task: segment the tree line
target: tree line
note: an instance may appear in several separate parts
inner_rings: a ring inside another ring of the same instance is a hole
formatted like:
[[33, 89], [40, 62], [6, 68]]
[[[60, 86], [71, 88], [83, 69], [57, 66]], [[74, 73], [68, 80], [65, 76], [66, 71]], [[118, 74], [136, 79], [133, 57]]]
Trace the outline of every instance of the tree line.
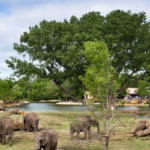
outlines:
[[[69, 97], [60, 90], [53, 82], [48, 80], [49, 79], [45, 79], [34, 77], [33, 76], [29, 78], [25, 77], [20, 78], [16, 81], [12, 78], [0, 79], [0, 99], [6, 102], [11, 100], [12, 101], [19, 101], [24, 100], [31, 101], [48, 100], [56, 99], [65, 100], [69, 100]], [[69, 82], [65, 81], [62, 86], [67, 89], [68, 89], [68, 91], [73, 93], [74, 91], [71, 86]], [[81, 94], [80, 96], [82, 96]]]
[[[24, 100], [31, 101], [48, 100], [56, 99], [63, 100], [68, 100], [72, 99], [65, 94], [56, 86], [54, 82], [47, 80], [49, 79], [44, 79], [35, 77], [31, 76], [33, 77], [28, 78], [24, 76], [25, 77], [23, 77], [16, 81], [12, 78], [0, 79], [0, 99], [4, 101], [4, 102], [9, 101], [19, 101]], [[146, 80], [140, 80], [133, 86], [139, 89], [138, 92], [139, 96], [143, 97], [148, 95], [149, 93], [150, 85], [149, 78], [144, 79]], [[70, 92], [74, 94], [76, 90], [73, 86], [69, 81], [65, 81], [62, 86]], [[83, 90], [79, 93], [80, 95], [75, 94], [76, 97], [81, 97], [83, 100], [84, 96], [84, 90]], [[126, 90], [119, 95], [118, 94], [118, 98], [121, 98], [127, 95]]]

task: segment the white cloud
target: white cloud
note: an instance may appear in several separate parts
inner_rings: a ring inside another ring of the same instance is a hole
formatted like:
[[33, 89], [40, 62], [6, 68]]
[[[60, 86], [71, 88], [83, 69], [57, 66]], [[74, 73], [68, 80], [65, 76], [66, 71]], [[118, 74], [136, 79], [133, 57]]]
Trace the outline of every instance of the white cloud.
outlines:
[[54, 20], [59, 21], [63, 21], [66, 17], [67, 21], [73, 15], [80, 17], [84, 14], [89, 12], [90, 11], [98, 11], [103, 15], [109, 14], [108, 13], [113, 10], [119, 9], [127, 11], [127, 10], [131, 10], [131, 12], [136, 13], [143, 11], [145, 11], [149, 21], [150, 19], [150, 15], [149, 4], [150, 2], [146, 0], [127, 0], [123, 1], [117, 0], [104, 0], [106, 1], [100, 0], [84, 0], [80, 1], [76, 0], [69, 1], [65, 0], [49, 1], [50, 0], [36, 1], [32, 1], [31, 5], [30, 2], [26, 0], [15, 0], [11, 3], [10, 0], [0, 0], [0, 4], [2, 2], [7, 4], [6, 11], [4, 12], [0, 12], [0, 51], [0, 77], [4, 77], [9, 76], [10, 73], [12, 73], [5, 62], [6, 59], [9, 59], [10, 56], [15, 56], [20, 57], [13, 49], [13, 43], [18, 43], [21, 35], [24, 31], [28, 31], [29, 27], [29, 26], [33, 26], [43, 20], [51, 21]]

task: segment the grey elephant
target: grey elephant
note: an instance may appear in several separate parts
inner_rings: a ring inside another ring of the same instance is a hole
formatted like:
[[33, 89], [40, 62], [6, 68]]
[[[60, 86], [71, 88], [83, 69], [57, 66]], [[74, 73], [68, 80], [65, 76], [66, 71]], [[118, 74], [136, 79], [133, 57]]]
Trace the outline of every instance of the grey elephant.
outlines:
[[12, 146], [12, 140], [14, 129], [14, 121], [9, 117], [2, 117], [0, 120], [0, 139], [2, 143], [3, 146], [5, 143], [6, 134], [7, 135], [9, 135], [9, 146]]
[[37, 114], [33, 112], [31, 113], [27, 113], [23, 116], [24, 128], [25, 129], [27, 129], [27, 131], [32, 131], [33, 129], [36, 133], [38, 130], [39, 118]]
[[70, 127], [70, 132], [71, 140], [73, 139], [73, 135], [76, 131], [77, 135], [77, 139], [79, 139], [79, 136], [80, 132], [84, 132], [84, 139], [87, 139], [87, 135], [88, 133], [88, 138], [91, 139], [91, 126], [97, 126], [97, 131], [99, 134], [99, 125], [98, 121], [95, 120], [95, 119], [88, 116], [87, 118], [77, 118], [73, 121], [71, 122]]
[[44, 150], [57, 150], [57, 138], [58, 140], [57, 134], [54, 130], [50, 129], [46, 130], [42, 130], [38, 132], [35, 133], [34, 138], [34, 150], [41, 150], [42, 147]]

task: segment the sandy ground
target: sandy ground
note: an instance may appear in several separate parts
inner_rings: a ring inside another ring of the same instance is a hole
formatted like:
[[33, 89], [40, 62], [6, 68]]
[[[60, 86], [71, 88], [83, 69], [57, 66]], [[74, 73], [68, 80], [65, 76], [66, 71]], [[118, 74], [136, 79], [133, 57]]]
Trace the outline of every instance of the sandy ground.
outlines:
[[59, 105], [84, 105], [82, 103], [78, 102], [59, 102], [55, 104]]

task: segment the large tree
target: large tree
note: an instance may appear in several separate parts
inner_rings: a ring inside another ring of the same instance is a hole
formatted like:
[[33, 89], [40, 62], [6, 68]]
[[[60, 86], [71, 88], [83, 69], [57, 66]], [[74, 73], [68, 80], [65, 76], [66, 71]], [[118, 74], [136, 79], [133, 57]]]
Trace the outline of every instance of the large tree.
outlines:
[[[113, 11], [105, 17], [105, 22], [102, 29], [103, 34], [103, 38], [105, 41], [111, 54], [112, 58], [112, 64], [114, 68], [115, 68], [117, 72], [116, 78], [117, 80], [119, 76], [123, 76], [124, 78], [117, 93], [118, 95], [129, 87], [134, 85], [137, 81], [143, 79], [150, 71], [150, 41], [149, 43], [150, 37], [150, 22], [146, 22], [146, 14], [143, 12], [132, 14], [130, 11], [126, 12], [118, 10], [117, 11]], [[139, 75], [137, 76], [134, 75], [138, 73]]]
[[[14, 44], [14, 49], [19, 53], [24, 55], [28, 54], [30, 58], [30, 62], [21, 60], [11, 57], [11, 62], [10, 60], [6, 60], [8, 67], [12, 68], [15, 74], [22, 75], [27, 75], [34, 74], [38, 76], [43, 78], [47, 78], [52, 81], [64, 92], [69, 96], [77, 100], [81, 100], [81, 97], [76, 97], [68, 92], [62, 85], [66, 79], [74, 85], [75, 89], [82, 94], [87, 89], [79, 78], [80, 75], [84, 77], [85, 73], [85, 66], [90, 65], [90, 62], [86, 60], [83, 52], [84, 48], [83, 44], [87, 41], [105, 41], [108, 47], [108, 51], [110, 52], [113, 66], [116, 70], [116, 81], [120, 76], [124, 76], [124, 80], [121, 80], [121, 84], [117, 94], [121, 93], [127, 88], [135, 84], [139, 80], [144, 78], [150, 71], [150, 41], [149, 43], [150, 35], [150, 23], [146, 21], [146, 14], [143, 12], [133, 14], [129, 11], [125, 12], [120, 10], [110, 12], [106, 17], [101, 16], [99, 12], [91, 12], [84, 15], [79, 19], [74, 16], [70, 17], [70, 21], [65, 20], [62, 22], [51, 21], [49, 22], [44, 20], [38, 25], [29, 28], [29, 32], [24, 32], [20, 39], [21, 44]], [[110, 102], [113, 106], [115, 101], [115, 97]], [[140, 73], [139, 77], [133, 76], [137, 73]]]

